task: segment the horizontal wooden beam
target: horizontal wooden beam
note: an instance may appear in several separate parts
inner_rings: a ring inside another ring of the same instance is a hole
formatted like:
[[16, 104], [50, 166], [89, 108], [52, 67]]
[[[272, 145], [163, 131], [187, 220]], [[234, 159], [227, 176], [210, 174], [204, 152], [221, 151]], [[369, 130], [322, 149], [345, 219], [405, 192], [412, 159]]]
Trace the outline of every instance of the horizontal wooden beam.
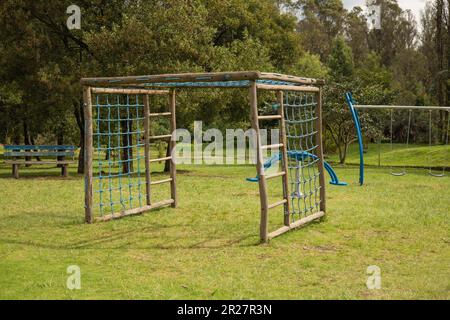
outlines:
[[281, 144], [275, 144], [271, 145], [265, 145], [261, 147], [264, 150], [269, 150], [282, 148], [285, 145]]
[[163, 207], [168, 206], [174, 203], [173, 199], [170, 200], [162, 201], [151, 205], [142, 207], [143, 208], [138, 208], [121, 212], [114, 214], [107, 215], [102, 217], [99, 217], [94, 220], [97, 222], [105, 222], [130, 216], [142, 214], [151, 210]]
[[5, 164], [8, 165], [67, 165], [74, 164], [77, 162], [73, 161], [23, 161], [17, 160], [19, 161], [5, 161]]
[[283, 234], [295, 229], [299, 228], [308, 224], [325, 216], [325, 212], [318, 212], [300, 220], [293, 223], [289, 226], [283, 227], [274, 232], [270, 233], [268, 237], [269, 240], [273, 239]]
[[266, 180], [270, 180], [276, 178], [281, 177], [286, 175], [286, 172], [280, 172], [272, 175], [268, 175], [266, 176]]
[[124, 89], [114, 88], [92, 88], [91, 91], [94, 94], [133, 94], [140, 95], [142, 94], [147, 95], [145, 94], [152, 95], [165, 95], [169, 94], [169, 90], [161, 90], [139, 89], [130, 89], [122, 88]]
[[159, 117], [170, 116], [173, 114], [170, 112], [165, 112], [161, 113], [150, 113], [149, 116], [152, 117]]
[[300, 77], [291, 75], [278, 74], [274, 73], [261, 73], [259, 79], [270, 80], [280, 81], [291, 82], [300, 84], [315, 85], [321, 85], [325, 84], [325, 81], [321, 79], [317, 79]]
[[275, 85], [261, 84], [257, 84], [257, 88], [261, 90], [278, 91], [292, 91], [305, 92], [316, 93], [320, 91], [320, 87], [306, 86], [295, 86]]
[[271, 205], [269, 205], [268, 209], [273, 209], [283, 205], [287, 203], [287, 201], [285, 198], [284, 200], [277, 202]]
[[171, 155], [170, 157], [167, 157], [155, 159], [150, 159], [150, 163], [160, 162], [172, 160], [172, 159]]
[[72, 151], [68, 152], [56, 152], [48, 151], [40, 152], [42, 151], [34, 152], [30, 152], [24, 151], [26, 152], [6, 152], [4, 153], [4, 157], [72, 157], [76, 154]]
[[173, 179], [171, 178], [168, 179], [156, 181], [152, 181], [151, 184], [152, 185], [157, 185], [169, 183], [173, 181]]
[[152, 136], [148, 138], [151, 140], [157, 140], [161, 139], [162, 140], [167, 139], [171, 139], [172, 137], [172, 135], [160, 135], [158, 136]]
[[264, 121], [277, 120], [282, 120], [281, 115], [269, 115], [265, 116], [260, 116], [259, 115], [258, 120]]

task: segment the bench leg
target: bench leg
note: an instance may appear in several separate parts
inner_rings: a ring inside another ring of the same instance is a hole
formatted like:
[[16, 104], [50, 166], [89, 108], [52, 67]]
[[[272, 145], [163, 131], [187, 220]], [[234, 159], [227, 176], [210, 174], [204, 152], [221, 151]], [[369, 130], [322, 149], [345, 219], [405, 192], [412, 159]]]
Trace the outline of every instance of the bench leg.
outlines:
[[19, 179], [19, 165], [17, 164], [13, 164], [12, 167], [12, 172], [13, 176], [15, 179]]
[[66, 178], [68, 177], [68, 165], [62, 165], [61, 172], [62, 170], [62, 176]]

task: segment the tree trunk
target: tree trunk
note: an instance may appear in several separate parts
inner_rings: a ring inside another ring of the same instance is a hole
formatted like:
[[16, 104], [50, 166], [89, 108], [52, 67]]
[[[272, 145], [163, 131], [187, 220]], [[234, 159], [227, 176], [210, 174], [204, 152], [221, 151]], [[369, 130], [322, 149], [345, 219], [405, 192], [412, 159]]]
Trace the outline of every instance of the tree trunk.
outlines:
[[122, 147], [123, 145], [122, 154], [122, 161], [123, 173], [126, 174], [133, 172], [134, 168], [133, 167], [133, 136], [131, 132], [133, 131], [133, 120], [121, 120], [121, 130], [123, 134], [122, 137]]
[[84, 145], [85, 131], [84, 118], [83, 101], [81, 98], [81, 100], [74, 104], [74, 112], [80, 135], [80, 143], [79, 141], [80, 150], [78, 160], [78, 168], [77, 172], [80, 174], [84, 174], [84, 149], [85, 151]]
[[[57, 135], [57, 145], [60, 146], [64, 145], [64, 134], [63, 129], [59, 129]], [[63, 156], [58, 156], [57, 159], [57, 161], [64, 161], [65, 159], [65, 157]], [[57, 165], [58, 168], [62, 168], [63, 166], [59, 164], [60, 165]], [[59, 149], [58, 151], [60, 151]]]
[[[444, 38], [443, 34], [444, 18], [444, 0], [436, 0], [436, 51], [438, 66], [437, 89], [437, 94], [438, 102], [440, 106], [445, 106], [445, 94], [446, 86], [443, 80], [444, 62]], [[440, 111], [438, 134], [442, 141], [444, 135], [445, 117], [444, 112]]]
[[[32, 145], [30, 137], [30, 134], [28, 128], [27, 121], [25, 118], [23, 121], [23, 126], [24, 144], [27, 145]], [[25, 157], [25, 161], [31, 161], [33, 157], [27, 156]], [[29, 164], [27, 164], [26, 167], [31, 167], [31, 165]]]

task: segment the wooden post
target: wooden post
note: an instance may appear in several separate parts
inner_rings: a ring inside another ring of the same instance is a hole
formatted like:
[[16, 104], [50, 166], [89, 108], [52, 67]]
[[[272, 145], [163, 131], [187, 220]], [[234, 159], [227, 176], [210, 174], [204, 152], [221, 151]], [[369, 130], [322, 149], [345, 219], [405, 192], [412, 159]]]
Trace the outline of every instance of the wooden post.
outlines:
[[151, 182], [150, 151], [150, 143], [149, 139], [150, 135], [150, 113], [149, 96], [144, 94], [144, 131], [145, 159], [146, 181], [146, 202], [149, 207], [151, 204]]
[[171, 151], [170, 173], [172, 181], [171, 182], [171, 196], [174, 201], [172, 204], [172, 208], [176, 208], [178, 203], [177, 196], [177, 187], [176, 189], [177, 177], [176, 160], [174, 156], [175, 154], [176, 142], [174, 134], [177, 128], [176, 121], [176, 91], [171, 89], [169, 96], [169, 106], [171, 115], [170, 118], [170, 123], [172, 138], [170, 141], [170, 153]]
[[67, 164], [63, 164], [61, 168], [61, 173], [64, 178], [67, 178], [68, 176], [68, 166]]
[[86, 223], [93, 223], [93, 151], [93, 133], [92, 112], [91, 91], [91, 87], [83, 87], [84, 108], [85, 130], [85, 153], [84, 157], [85, 171], [85, 219]]
[[283, 181], [283, 195], [285, 200], [288, 201], [284, 205], [284, 222], [285, 226], [290, 226], [291, 222], [290, 198], [289, 185], [289, 177], [288, 154], [288, 150], [287, 139], [285, 118], [284, 107], [284, 95], [283, 91], [277, 91], [277, 98], [279, 105], [279, 115], [281, 116], [280, 125], [280, 143], [283, 144], [282, 151], [282, 160], [283, 170], [286, 174], [282, 177]]
[[256, 81], [252, 81], [249, 90], [250, 105], [251, 113], [251, 117], [252, 127], [256, 135], [257, 145], [257, 173], [259, 177], [259, 185], [261, 208], [260, 233], [260, 237], [262, 242], [268, 242], [268, 211], [269, 203], [268, 205], [267, 186], [266, 177], [264, 167], [264, 162], [262, 150], [261, 139], [259, 127], [258, 113], [257, 90], [257, 86]]
[[13, 176], [15, 179], [19, 179], [19, 165], [17, 164], [13, 164], [12, 167], [12, 172]]
[[316, 117], [317, 117], [316, 124], [317, 131], [316, 142], [318, 146], [317, 153], [319, 160], [318, 165], [320, 173], [319, 179], [320, 183], [320, 197], [321, 201], [320, 206], [320, 211], [326, 213], [326, 197], [324, 163], [323, 142], [322, 131], [323, 133], [322, 116], [322, 87], [317, 94]]

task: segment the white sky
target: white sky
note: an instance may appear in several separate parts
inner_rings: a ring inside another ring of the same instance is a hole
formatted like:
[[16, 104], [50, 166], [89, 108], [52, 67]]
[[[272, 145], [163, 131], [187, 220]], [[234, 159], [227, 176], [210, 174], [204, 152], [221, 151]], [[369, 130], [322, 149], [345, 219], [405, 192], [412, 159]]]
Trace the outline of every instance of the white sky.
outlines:
[[[425, 8], [425, 4], [427, 0], [398, 0], [399, 6], [404, 9], [411, 9], [416, 16], [419, 22], [420, 15], [420, 12]], [[365, 0], [343, 0], [344, 5], [347, 9], [351, 9], [355, 6], [359, 6], [364, 7], [366, 2]]]

